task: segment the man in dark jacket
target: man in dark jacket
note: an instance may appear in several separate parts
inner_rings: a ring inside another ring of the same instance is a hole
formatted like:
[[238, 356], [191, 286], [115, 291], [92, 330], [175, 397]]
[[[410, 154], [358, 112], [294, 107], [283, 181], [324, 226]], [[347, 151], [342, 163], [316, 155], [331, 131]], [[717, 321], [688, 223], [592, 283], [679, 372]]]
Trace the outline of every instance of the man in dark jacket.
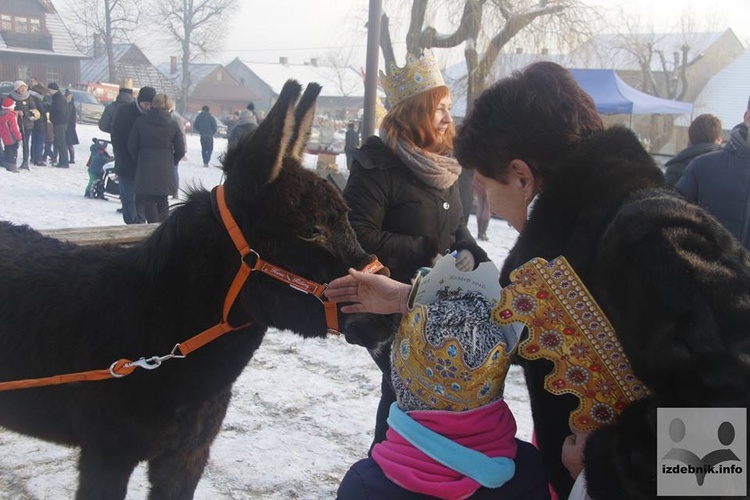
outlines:
[[69, 168], [68, 146], [66, 139], [67, 132], [69, 107], [67, 101], [64, 96], [60, 91], [59, 86], [55, 81], [48, 84], [48, 90], [52, 97], [49, 113], [49, 119], [53, 125], [55, 150], [58, 155], [58, 159], [57, 168]]
[[352, 158], [352, 154], [353, 150], [359, 147], [360, 138], [359, 137], [359, 132], [355, 129], [355, 125], [352, 121], [348, 125], [347, 130], [345, 134], [345, 151], [347, 162], [347, 168], [351, 169]]
[[676, 184], [679, 180], [688, 164], [694, 159], [703, 154], [721, 149], [721, 141], [722, 125], [720, 120], [715, 116], [711, 114], [702, 114], [693, 120], [688, 130], [689, 142], [689, 146], [681, 151], [666, 163], [665, 182], [667, 187], [673, 189]]
[[123, 219], [126, 224], [143, 223], [144, 219], [137, 213], [135, 202], [135, 184], [136, 160], [128, 150], [128, 139], [135, 120], [146, 113], [150, 108], [154, 97], [156, 93], [154, 88], [146, 86], [141, 88], [136, 102], [124, 105], [117, 110], [112, 128], [111, 137], [115, 159], [115, 170], [118, 176]]
[[129, 78], [122, 80], [120, 85], [119, 92], [115, 100], [106, 106], [98, 122], [98, 126], [101, 131], [111, 134], [114, 121], [118, 109], [127, 104], [133, 103], [134, 99], [133, 94], [133, 80]]
[[44, 148], [46, 140], [46, 134], [48, 119], [48, 114], [44, 107], [44, 99], [47, 94], [47, 90], [41, 83], [37, 83], [31, 87], [30, 92], [36, 108], [39, 113], [39, 117], [34, 122], [32, 131], [31, 150], [31, 159], [33, 164], [37, 166], [45, 166], [43, 159]]
[[257, 121], [251, 111], [246, 109], [241, 112], [237, 121], [237, 122], [229, 136], [227, 150], [236, 147], [247, 136], [253, 133], [258, 128]]
[[733, 128], [728, 144], [721, 150], [700, 156], [690, 163], [675, 187], [676, 191], [681, 194], [688, 200], [702, 207], [722, 223], [740, 242], [744, 247], [750, 249], [750, 143], [748, 139], [748, 126], [750, 126], [750, 100], [744, 115], [744, 121]]
[[213, 149], [213, 140], [217, 130], [217, 126], [215, 118], [210, 113], [209, 106], [203, 105], [202, 110], [195, 119], [193, 126], [193, 131], [199, 133], [202, 152], [203, 166], [208, 168]]

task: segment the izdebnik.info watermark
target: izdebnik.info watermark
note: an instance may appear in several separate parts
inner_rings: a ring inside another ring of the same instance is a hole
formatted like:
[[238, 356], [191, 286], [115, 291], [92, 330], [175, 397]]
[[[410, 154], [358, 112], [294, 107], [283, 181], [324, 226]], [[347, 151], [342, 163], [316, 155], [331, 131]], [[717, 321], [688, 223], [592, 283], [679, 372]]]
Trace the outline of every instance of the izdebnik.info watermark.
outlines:
[[738, 496], [745, 497], [747, 493], [747, 429], [746, 408], [657, 408], [657, 496]]

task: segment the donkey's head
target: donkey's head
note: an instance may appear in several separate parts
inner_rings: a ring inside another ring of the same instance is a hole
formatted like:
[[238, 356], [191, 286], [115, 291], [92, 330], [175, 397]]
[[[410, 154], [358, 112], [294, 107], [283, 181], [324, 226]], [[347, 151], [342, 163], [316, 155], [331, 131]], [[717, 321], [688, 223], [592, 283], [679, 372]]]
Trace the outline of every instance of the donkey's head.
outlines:
[[[361, 248], [348, 221], [346, 204], [333, 184], [302, 167], [304, 150], [313, 122], [315, 101], [322, 87], [311, 82], [296, 106], [302, 88], [298, 83], [290, 80], [285, 85], [276, 103], [254, 134], [229, 151], [222, 162], [226, 175], [225, 189], [227, 204], [250, 246], [264, 260], [309, 280], [323, 284], [345, 274], [350, 267], [362, 268], [375, 259]], [[240, 298], [244, 310], [250, 313], [254, 321], [279, 328], [292, 330], [307, 336], [323, 336], [327, 330], [324, 307], [320, 300], [261, 273], [252, 274]], [[372, 338], [372, 329], [358, 328], [364, 318], [359, 315], [339, 315], [340, 329], [351, 342], [373, 347], [385, 339], [390, 331], [383, 329], [381, 338]]]

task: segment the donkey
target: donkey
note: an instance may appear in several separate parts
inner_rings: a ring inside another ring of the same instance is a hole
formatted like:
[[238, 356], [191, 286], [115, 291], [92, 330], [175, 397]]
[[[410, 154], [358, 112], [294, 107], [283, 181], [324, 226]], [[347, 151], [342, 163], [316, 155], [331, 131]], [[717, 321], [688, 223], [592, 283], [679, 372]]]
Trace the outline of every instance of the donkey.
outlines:
[[[147, 240], [128, 248], [109, 245], [84, 247], [46, 237], [28, 227], [0, 222], [0, 381], [30, 379], [104, 368], [117, 359], [138, 360], [126, 365], [132, 373], [123, 378], [80, 382], [0, 392], [0, 427], [80, 449], [77, 499], [125, 499], [129, 477], [140, 461], [148, 461], [149, 499], [191, 499], [209, 458], [209, 450], [226, 414], [232, 385], [259, 346], [268, 327], [290, 330], [306, 337], [324, 337], [328, 330], [323, 304], [316, 296], [298, 291], [306, 282], [325, 283], [346, 273], [349, 267], [360, 268], [374, 259], [361, 249], [347, 220], [347, 207], [334, 185], [300, 166], [303, 151], [310, 132], [319, 85], [310, 83], [302, 97], [299, 83], [288, 81], [270, 113], [253, 135], [226, 153], [222, 161], [226, 177], [221, 196], [239, 231], [229, 232], [220, 209], [219, 195], [196, 187]], [[238, 326], [181, 359], [178, 344], [223, 321]], [[362, 322], [372, 318], [342, 314], [337, 318], [348, 341], [376, 348], [385, 338], [366, 338]], [[279, 266], [271, 274], [294, 274], [291, 287], [262, 272], [251, 271], [245, 282], [234, 283], [238, 271], [262, 260]], [[237, 247], [238, 234], [252, 249], [241, 254]], [[224, 300], [230, 288], [238, 292], [233, 306]], [[115, 363], [111, 370], [120, 375], [123, 365]]]

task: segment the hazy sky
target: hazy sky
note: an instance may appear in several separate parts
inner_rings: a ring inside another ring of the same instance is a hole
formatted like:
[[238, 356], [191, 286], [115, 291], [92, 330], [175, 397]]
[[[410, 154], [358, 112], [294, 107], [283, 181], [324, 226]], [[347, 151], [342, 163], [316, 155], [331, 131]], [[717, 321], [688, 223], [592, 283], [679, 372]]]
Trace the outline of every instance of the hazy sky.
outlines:
[[[308, 61], [311, 57], [349, 59], [351, 64], [363, 65], [366, 41], [365, 25], [369, 0], [238, 0], [238, 9], [226, 26], [226, 38], [223, 51], [210, 56], [210, 60], [225, 63], [236, 57], [254, 61], [278, 61], [279, 56], [287, 56], [292, 63]], [[587, 0], [591, 4], [601, 7], [610, 20], [615, 22], [624, 16], [646, 28], [653, 26], [655, 31], [679, 31], [679, 21], [686, 11], [696, 20], [700, 31], [717, 31], [731, 26], [746, 45], [750, 45], [750, 0]], [[147, 47], [154, 37], [137, 40], [155, 64], [166, 61], [170, 52]], [[392, 33], [398, 23], [408, 23], [408, 17], [391, 16]], [[76, 0], [53, 0], [58, 9], [65, 8]], [[151, 29], [158, 29], [158, 21], [151, 16], [144, 24]], [[386, 8], [397, 0], [384, 0]]]

